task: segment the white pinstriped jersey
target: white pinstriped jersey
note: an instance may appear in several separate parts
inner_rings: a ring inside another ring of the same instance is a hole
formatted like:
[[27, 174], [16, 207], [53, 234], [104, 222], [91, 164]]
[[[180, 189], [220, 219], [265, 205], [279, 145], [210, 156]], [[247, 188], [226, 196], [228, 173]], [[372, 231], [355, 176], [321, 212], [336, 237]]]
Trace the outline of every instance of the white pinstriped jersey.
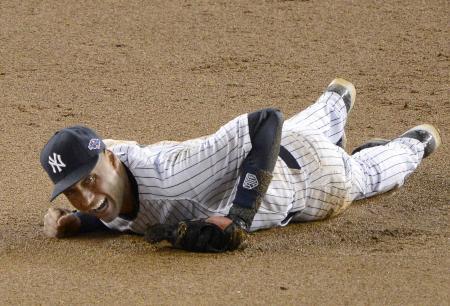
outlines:
[[[252, 231], [259, 229], [285, 225], [291, 221], [302, 221], [319, 220], [342, 212], [353, 200], [377, 194], [403, 184], [406, 177], [413, 172], [420, 162], [423, 154], [423, 147], [419, 141], [407, 138], [399, 138], [384, 146], [368, 149], [351, 156], [335, 144], [343, 136], [347, 115], [345, 104], [341, 97], [333, 92], [325, 92], [313, 105], [284, 122], [281, 143], [300, 165], [301, 169], [292, 169], [279, 157], [276, 163], [271, 183], [251, 226]], [[139, 211], [134, 219], [128, 220], [119, 216], [105, 226], [121, 231], [131, 231], [142, 234], [148, 226], [158, 223], [174, 224], [180, 221], [219, 215], [227, 215], [235, 196], [239, 179], [239, 167], [252, 148], [249, 132], [247, 115], [242, 115], [229, 122], [212, 135], [183, 142], [163, 142], [147, 146], [141, 146], [134, 142], [105, 140], [108, 149], [118, 156], [136, 179], [139, 197]]]
[[[201, 218], [217, 215], [226, 215], [231, 207], [236, 192], [240, 166], [252, 147], [249, 135], [247, 115], [243, 115], [236, 118], [225, 125], [216, 133], [210, 136], [178, 143], [174, 142], [165, 142], [143, 147], [133, 143], [113, 144], [109, 148], [127, 167], [135, 178], [138, 186], [140, 208], [136, 218], [130, 221], [119, 217], [109, 223], [105, 223], [108, 227], [122, 231], [130, 230], [134, 232], [141, 233], [150, 225], [157, 223], [176, 223], [182, 220]], [[279, 157], [275, 167], [273, 180], [254, 219], [251, 230], [255, 230], [279, 225], [287, 216], [292, 207], [295, 193], [293, 185], [296, 181], [292, 178], [298, 173], [293, 173]], [[107, 145], [112, 142], [105, 140]]]

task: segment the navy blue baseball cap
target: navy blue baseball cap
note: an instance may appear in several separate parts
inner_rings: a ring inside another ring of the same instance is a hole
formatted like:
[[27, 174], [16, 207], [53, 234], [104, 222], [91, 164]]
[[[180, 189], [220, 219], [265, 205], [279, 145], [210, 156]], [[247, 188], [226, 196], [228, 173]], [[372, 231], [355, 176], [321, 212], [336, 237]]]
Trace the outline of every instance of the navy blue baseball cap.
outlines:
[[53, 201], [57, 196], [88, 175], [96, 165], [100, 153], [104, 151], [105, 145], [100, 137], [92, 130], [83, 126], [73, 126], [63, 129], [55, 133], [41, 151], [40, 160], [42, 166], [49, 176], [55, 185], [50, 200]]

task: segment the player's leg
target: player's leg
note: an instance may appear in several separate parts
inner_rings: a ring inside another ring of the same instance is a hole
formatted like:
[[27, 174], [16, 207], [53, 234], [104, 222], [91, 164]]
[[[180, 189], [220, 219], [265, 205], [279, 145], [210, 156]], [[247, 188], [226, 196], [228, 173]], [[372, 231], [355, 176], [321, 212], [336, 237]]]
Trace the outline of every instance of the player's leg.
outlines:
[[294, 134], [289, 137], [299, 144], [296, 149], [292, 151], [301, 166], [300, 172], [292, 172], [293, 175], [292, 180], [295, 191], [293, 198], [293, 204], [289, 214], [294, 215], [292, 222], [300, 222], [321, 220], [338, 213], [346, 208], [349, 205], [348, 196], [351, 186], [348, 168], [345, 162], [345, 158], [348, 154], [329, 141], [324, 135], [318, 134], [313, 130], [307, 130]]
[[283, 130], [290, 130], [294, 131], [302, 129], [313, 129], [317, 130], [327, 137], [333, 143], [345, 147], [345, 136], [344, 129], [348, 115], [354, 105], [356, 94], [353, 84], [340, 78], [333, 80], [316, 102], [303, 111], [286, 120], [284, 126]]
[[[357, 152], [351, 156], [340, 150], [345, 165], [346, 187], [345, 196], [339, 193], [343, 190], [337, 186], [327, 192], [331, 196], [323, 196], [326, 185], [322, 188], [315, 188], [305, 201], [304, 207], [293, 216], [292, 222], [301, 222], [322, 220], [330, 216], [334, 216], [342, 212], [350, 205], [351, 201], [365, 198], [388, 191], [396, 187], [403, 185], [406, 179], [418, 166], [424, 157], [428, 156], [438, 148], [441, 142], [439, 131], [430, 125], [421, 125], [407, 131], [398, 138], [389, 141], [375, 140], [367, 143], [358, 148]], [[339, 200], [345, 197], [344, 201]]]
[[351, 168], [352, 182], [351, 200], [355, 200], [368, 197], [391, 190], [392, 189], [403, 185], [407, 177], [413, 173], [423, 159], [428, 156], [438, 148], [441, 142], [441, 138], [437, 129], [430, 125], [420, 125], [409, 130], [398, 138], [394, 139], [383, 144], [382, 140], [371, 141], [356, 149], [354, 154], [348, 159]]

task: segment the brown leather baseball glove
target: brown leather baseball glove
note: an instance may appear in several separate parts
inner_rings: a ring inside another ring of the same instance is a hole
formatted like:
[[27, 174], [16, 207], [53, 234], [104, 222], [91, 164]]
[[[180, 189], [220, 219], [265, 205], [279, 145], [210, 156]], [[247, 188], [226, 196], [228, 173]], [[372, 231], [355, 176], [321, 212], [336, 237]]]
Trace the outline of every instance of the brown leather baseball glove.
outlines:
[[237, 249], [245, 239], [246, 235], [246, 231], [240, 226], [232, 222], [224, 229], [213, 223], [207, 222], [206, 219], [198, 219], [200, 220], [182, 221], [175, 225], [161, 224], [157, 224], [150, 227], [146, 230], [145, 236], [145, 240], [151, 243], [156, 243], [165, 240], [171, 243], [173, 247], [195, 252], [218, 252], [231, 251]]

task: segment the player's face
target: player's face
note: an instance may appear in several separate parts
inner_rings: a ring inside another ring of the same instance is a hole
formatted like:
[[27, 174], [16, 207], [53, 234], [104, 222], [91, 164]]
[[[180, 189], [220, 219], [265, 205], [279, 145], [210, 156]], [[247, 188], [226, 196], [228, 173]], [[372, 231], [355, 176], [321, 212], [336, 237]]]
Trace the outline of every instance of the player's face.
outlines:
[[120, 214], [124, 205], [126, 190], [129, 185], [127, 181], [128, 177], [120, 161], [111, 152], [107, 151], [104, 153], [100, 154], [98, 162], [90, 174], [66, 191], [64, 193], [72, 205], [80, 211], [92, 214], [106, 222], [110, 222]]

